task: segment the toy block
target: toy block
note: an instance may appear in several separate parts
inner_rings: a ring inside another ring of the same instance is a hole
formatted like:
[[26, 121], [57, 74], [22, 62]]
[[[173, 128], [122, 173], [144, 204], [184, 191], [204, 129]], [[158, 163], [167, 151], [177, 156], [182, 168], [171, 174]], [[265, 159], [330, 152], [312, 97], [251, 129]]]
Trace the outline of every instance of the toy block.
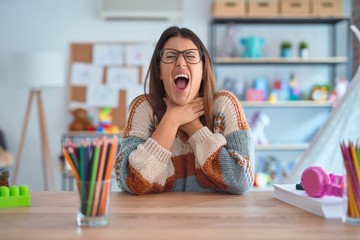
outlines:
[[31, 201], [29, 188], [25, 185], [22, 185], [18, 187], [13, 185], [9, 187], [3, 186], [0, 187], [0, 208], [9, 208], [18, 207], [29, 206], [31, 205]]

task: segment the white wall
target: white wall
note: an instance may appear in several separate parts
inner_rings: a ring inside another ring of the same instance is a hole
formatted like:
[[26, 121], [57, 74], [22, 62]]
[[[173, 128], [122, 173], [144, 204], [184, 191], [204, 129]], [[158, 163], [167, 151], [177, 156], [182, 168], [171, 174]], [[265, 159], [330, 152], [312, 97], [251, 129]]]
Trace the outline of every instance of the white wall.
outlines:
[[[211, 5], [211, 0], [185, 0], [185, 16], [182, 21], [173, 22], [165, 21], [103, 21], [98, 15], [100, 0], [63, 0], [59, 1], [43, 0], [12, 0], [10, 1], [0, 1], [0, 127], [4, 132], [9, 150], [15, 155], [19, 145], [22, 125], [29, 93], [26, 89], [12, 87], [7, 84], [6, 75], [6, 67], [7, 59], [12, 53], [19, 52], [50, 50], [60, 51], [68, 58], [69, 44], [73, 42], [118, 41], [156, 41], [164, 29], [172, 25], [191, 28], [207, 45], [208, 27]], [[71, 118], [67, 110], [67, 87], [53, 89], [44, 89], [43, 98], [52, 158], [55, 167], [57, 190], [60, 190], [60, 176], [58, 156], [60, 155], [60, 142], [62, 133], [66, 132]], [[37, 108], [32, 108], [30, 119], [17, 184], [27, 184], [31, 190], [43, 190], [40, 145], [40, 138], [37, 114]]]

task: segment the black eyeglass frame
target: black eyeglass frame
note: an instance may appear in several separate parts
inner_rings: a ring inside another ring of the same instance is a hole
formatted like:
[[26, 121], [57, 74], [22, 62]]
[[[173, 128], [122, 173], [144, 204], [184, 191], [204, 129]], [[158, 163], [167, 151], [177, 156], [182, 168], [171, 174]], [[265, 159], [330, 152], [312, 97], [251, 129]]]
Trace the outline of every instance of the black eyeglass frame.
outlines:
[[[177, 61], [180, 54], [183, 54], [183, 56], [186, 62], [190, 64], [197, 64], [203, 60], [204, 55], [202, 51], [198, 49], [187, 49], [183, 51], [179, 51], [175, 49], [171, 48], [165, 48], [160, 50], [159, 49], [158, 55], [161, 61], [166, 64], [170, 64], [175, 62]], [[165, 62], [162, 57], [164, 50], [171, 50], [177, 53], [177, 55], [173, 62]], [[199, 61], [195, 63], [191, 62], [188, 61], [186, 55], [183, 53], [186, 53], [188, 51], [194, 51], [194, 50], [199, 52]]]

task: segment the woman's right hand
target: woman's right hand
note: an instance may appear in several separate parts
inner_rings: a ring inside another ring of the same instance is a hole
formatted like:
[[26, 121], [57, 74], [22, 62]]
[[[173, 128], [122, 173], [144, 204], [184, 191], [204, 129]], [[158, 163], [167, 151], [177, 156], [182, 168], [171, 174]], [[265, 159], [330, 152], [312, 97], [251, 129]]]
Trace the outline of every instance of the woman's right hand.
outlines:
[[167, 108], [165, 113], [166, 117], [170, 119], [175, 125], [178, 128], [182, 125], [189, 123], [200, 118], [205, 113], [204, 110], [204, 101], [202, 97], [197, 97], [194, 99], [189, 103], [185, 105], [178, 105], [171, 102], [168, 98], [164, 98]]

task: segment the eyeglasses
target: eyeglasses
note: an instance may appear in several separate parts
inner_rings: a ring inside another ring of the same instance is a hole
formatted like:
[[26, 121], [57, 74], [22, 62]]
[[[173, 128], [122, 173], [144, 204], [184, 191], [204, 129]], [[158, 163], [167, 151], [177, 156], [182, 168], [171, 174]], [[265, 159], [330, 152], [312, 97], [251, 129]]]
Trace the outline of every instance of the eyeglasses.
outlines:
[[160, 50], [159, 54], [161, 61], [165, 63], [166, 64], [174, 63], [178, 58], [181, 53], [183, 54], [184, 58], [188, 63], [192, 64], [196, 64], [200, 62], [203, 56], [203, 54], [200, 50], [196, 49], [190, 49], [182, 51], [180, 51], [173, 49], [169, 48], [165, 48], [165, 49]]

